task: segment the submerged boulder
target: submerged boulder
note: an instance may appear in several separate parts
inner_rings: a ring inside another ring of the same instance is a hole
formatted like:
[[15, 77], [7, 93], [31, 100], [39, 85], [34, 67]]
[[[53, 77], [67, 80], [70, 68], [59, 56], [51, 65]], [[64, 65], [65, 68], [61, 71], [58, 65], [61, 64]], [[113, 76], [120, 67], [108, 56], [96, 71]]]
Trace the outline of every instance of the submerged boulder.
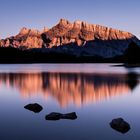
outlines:
[[121, 118], [116, 118], [118, 119], [113, 119], [110, 123], [111, 128], [115, 129], [117, 131], [122, 133], [126, 133], [127, 132], [131, 129], [129, 124]]
[[77, 116], [75, 112], [64, 114], [53, 112], [51, 113], [47, 115], [46, 115], [45, 119], [48, 120], [54, 120], [67, 119], [73, 120], [77, 119]]
[[29, 104], [23, 107], [26, 109], [34, 112], [35, 113], [40, 113], [38, 112], [42, 111], [43, 107], [40, 105], [36, 103], [32, 103], [34, 104]]

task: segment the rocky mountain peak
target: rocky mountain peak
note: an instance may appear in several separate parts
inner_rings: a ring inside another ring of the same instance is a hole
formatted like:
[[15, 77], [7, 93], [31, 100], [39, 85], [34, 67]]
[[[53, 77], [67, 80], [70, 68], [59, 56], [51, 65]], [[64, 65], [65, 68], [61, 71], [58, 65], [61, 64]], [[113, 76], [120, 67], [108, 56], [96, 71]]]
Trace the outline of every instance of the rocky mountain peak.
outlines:
[[24, 27], [20, 30], [19, 34], [22, 35], [24, 35], [29, 33], [30, 29], [29, 29], [25, 27]]
[[85, 30], [94, 32], [94, 30], [97, 26], [98, 25], [88, 23], [84, 21], [82, 21], [78, 20], [74, 22], [73, 25], [74, 28], [77, 28]]
[[29, 36], [40, 36], [41, 34], [42, 33], [38, 30], [34, 29], [29, 29], [25, 27], [23, 27], [20, 31], [18, 35], [16, 37]]
[[30, 29], [29, 31], [29, 35], [33, 35], [38, 36], [42, 33], [38, 30], [34, 29]]
[[73, 23], [73, 27], [76, 28], [80, 28], [81, 29], [82, 28], [82, 24], [83, 22], [79, 20], [77, 20]]
[[60, 19], [59, 24], [66, 25], [71, 24], [68, 20], [64, 19]]

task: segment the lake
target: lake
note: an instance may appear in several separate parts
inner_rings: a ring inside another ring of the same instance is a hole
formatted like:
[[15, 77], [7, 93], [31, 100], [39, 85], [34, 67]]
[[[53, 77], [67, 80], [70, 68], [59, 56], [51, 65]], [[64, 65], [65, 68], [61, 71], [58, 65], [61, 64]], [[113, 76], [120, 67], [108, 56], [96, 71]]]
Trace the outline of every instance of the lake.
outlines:
[[[113, 64], [23, 64], [17, 65], [0, 65], [0, 140], [66, 140], [104, 140], [102, 139], [111, 140], [138, 140], [140, 137], [139, 129], [140, 131], [140, 68], [134, 68], [114, 67]], [[111, 128], [109, 123], [115, 118], [119, 118], [119, 116], [123, 118], [130, 124], [131, 128], [127, 133], [123, 134]], [[45, 116], [52, 112], [67, 113], [76, 112], [77, 116], [77, 119], [71, 120], [62, 119], [57, 121], [53, 121], [45, 120]], [[35, 113], [25, 109], [24, 106], [30, 103], [38, 103], [44, 108], [40, 113]]]

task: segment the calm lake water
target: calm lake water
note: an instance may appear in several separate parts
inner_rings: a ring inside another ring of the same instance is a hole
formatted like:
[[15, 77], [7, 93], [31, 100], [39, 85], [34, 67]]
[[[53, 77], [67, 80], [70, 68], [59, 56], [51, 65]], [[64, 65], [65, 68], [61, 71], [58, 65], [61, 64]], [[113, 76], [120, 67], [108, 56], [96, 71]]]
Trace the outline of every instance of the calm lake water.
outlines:
[[[34, 64], [32, 65], [0, 65], [0, 140], [66, 140], [126, 140], [138, 140], [140, 136], [140, 68], [127, 69], [123, 67], [112, 67], [113, 64], [41, 64]], [[112, 129], [109, 124], [111, 120], [120, 117], [124, 118], [131, 126], [131, 130], [124, 134], [118, 132]], [[56, 112], [65, 113], [76, 112], [78, 118], [75, 120], [69, 120], [49, 121], [45, 120], [45, 116], [52, 112]], [[34, 113], [24, 109], [24, 106], [30, 103], [39, 103], [44, 109], [39, 113]]]

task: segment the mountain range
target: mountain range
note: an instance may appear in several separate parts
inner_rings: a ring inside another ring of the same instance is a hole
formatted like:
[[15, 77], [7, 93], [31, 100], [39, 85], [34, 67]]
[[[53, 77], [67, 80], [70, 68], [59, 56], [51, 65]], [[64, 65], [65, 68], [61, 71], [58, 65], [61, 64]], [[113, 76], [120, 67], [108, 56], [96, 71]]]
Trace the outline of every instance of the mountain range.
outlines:
[[21, 50], [34, 50], [38, 51], [42, 53], [47, 53], [47, 54], [51, 52], [59, 54], [72, 55], [76, 57], [99, 57], [108, 59], [124, 55], [126, 51], [133, 46], [138, 46], [139, 49], [140, 43], [140, 42], [138, 38], [134, 35], [128, 32], [122, 31], [116, 29], [110, 28], [103, 26], [94, 24], [90, 24], [86, 22], [80, 21], [76, 21], [72, 23], [65, 19], [60, 19], [60, 20], [57, 25], [49, 29], [50, 28], [45, 28], [41, 31], [31, 29], [23, 28], [20, 31], [17, 35], [3, 39], [0, 40], [0, 48], [8, 48], [10, 47], [15, 48]]

